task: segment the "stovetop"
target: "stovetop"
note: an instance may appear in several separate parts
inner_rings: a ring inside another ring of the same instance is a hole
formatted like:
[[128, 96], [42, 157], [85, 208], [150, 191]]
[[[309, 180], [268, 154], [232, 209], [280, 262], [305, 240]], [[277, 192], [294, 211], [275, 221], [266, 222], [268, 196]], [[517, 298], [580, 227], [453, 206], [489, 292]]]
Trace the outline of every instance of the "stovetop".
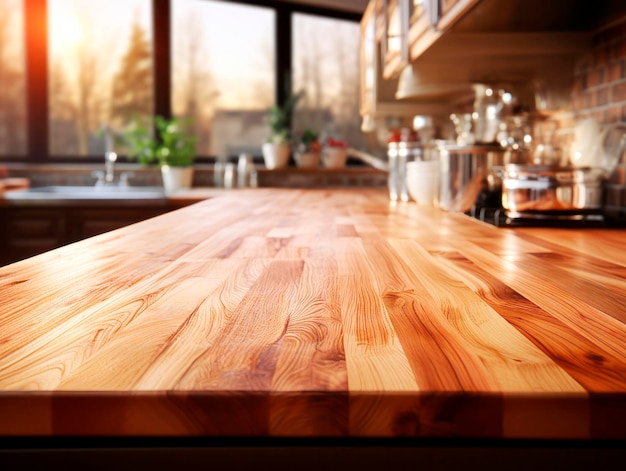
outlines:
[[490, 192], [480, 194], [476, 202], [467, 215], [498, 227], [547, 227], [570, 228], [626, 228], [626, 207], [607, 207], [600, 209], [573, 211], [555, 211], [545, 212], [537, 211], [522, 213], [509, 212], [501, 206], [501, 192]]

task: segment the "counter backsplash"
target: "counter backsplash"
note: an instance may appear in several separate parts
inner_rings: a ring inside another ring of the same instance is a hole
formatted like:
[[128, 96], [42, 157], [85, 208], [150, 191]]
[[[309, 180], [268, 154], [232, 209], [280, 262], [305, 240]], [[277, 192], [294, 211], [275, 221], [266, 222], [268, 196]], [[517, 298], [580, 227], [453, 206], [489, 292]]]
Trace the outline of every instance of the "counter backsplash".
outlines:
[[579, 58], [575, 67], [573, 85], [569, 110], [557, 113], [539, 124], [536, 133], [549, 133], [556, 127], [555, 137], [556, 143], [565, 148], [572, 141], [576, 122], [592, 117], [602, 126], [615, 123], [626, 122], [626, 20], [596, 33], [593, 38], [593, 49]]
[[[383, 187], [387, 185], [387, 173], [368, 167], [354, 167], [341, 169], [324, 169], [308, 170], [290, 167], [284, 169], [268, 170], [261, 167], [257, 169], [259, 187], [306, 188]], [[94, 185], [96, 180], [92, 175], [92, 171], [103, 170], [103, 165], [95, 164], [30, 165], [26, 164], [6, 164], [10, 175], [14, 177], [24, 177], [29, 179], [31, 186], [64, 185]], [[131, 186], [157, 186], [163, 184], [159, 169], [143, 167], [135, 164], [117, 164], [115, 173], [132, 172], [133, 176], [129, 179]], [[193, 187], [214, 187], [214, 177], [213, 164], [199, 164], [195, 166]]]

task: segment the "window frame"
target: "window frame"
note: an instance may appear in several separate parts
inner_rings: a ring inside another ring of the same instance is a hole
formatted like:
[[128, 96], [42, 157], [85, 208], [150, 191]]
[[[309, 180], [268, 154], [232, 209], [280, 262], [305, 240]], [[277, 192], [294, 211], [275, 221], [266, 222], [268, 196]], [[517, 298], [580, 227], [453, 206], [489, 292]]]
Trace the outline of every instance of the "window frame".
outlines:
[[[25, 155], [0, 155], [0, 162], [11, 162], [41, 164], [91, 163], [102, 161], [102, 155], [71, 156], [55, 154], [53, 158], [49, 151], [48, 55], [47, 26], [47, 0], [24, 0], [24, 28], [26, 79], [27, 144]], [[284, 102], [286, 95], [285, 83], [291, 72], [292, 38], [291, 20], [294, 13], [302, 13], [337, 19], [360, 22], [362, 14], [307, 5], [299, 3], [290, 3], [272, 0], [216, 0], [226, 2], [267, 7], [275, 10], [276, 18], [275, 41], [276, 49], [275, 102], [279, 104]], [[170, 0], [152, 0], [152, 7], [154, 83], [154, 113], [168, 117], [172, 117], [171, 98], [171, 11]], [[195, 162], [213, 162], [216, 156], [198, 155]], [[125, 156], [120, 156], [122, 161], [126, 161]]]

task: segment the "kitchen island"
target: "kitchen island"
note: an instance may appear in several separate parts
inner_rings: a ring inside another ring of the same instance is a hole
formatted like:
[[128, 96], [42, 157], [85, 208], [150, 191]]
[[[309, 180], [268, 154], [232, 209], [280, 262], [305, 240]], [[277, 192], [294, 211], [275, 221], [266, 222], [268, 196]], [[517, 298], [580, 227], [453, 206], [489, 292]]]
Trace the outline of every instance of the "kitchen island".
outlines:
[[513, 440], [571, 441], [575, 443], [624, 444], [626, 434], [626, 231], [615, 229], [496, 228], [469, 217], [411, 203], [391, 203], [382, 189], [340, 190], [231, 190], [207, 200], [0, 268], [0, 437], [27, 442], [29, 437], [134, 437], [363, 440], [495, 440], [497, 444]]

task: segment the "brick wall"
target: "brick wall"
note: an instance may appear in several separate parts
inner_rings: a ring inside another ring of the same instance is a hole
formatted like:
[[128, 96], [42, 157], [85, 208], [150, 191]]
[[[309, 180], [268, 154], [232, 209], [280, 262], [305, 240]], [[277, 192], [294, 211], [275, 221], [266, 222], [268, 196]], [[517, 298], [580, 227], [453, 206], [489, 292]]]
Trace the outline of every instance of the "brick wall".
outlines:
[[578, 119], [593, 117], [601, 124], [606, 124], [620, 122], [626, 122], [626, 20], [596, 34], [593, 40], [593, 49], [578, 60], [574, 74], [574, 83], [572, 93], [572, 105], [574, 116]]
[[538, 123], [535, 134], [544, 136], [553, 131], [553, 143], [567, 150], [573, 138], [574, 128], [577, 122], [593, 117], [601, 127], [616, 123], [626, 123], [626, 18], [621, 21], [594, 34], [592, 50], [580, 56], [576, 62], [568, 111], [558, 112], [545, 121]]
[[[565, 133], [568, 125], [573, 125], [576, 121], [592, 117], [602, 126], [606, 126], [626, 122], [626, 18], [618, 23], [595, 34], [592, 51], [580, 57], [576, 64], [572, 94], [572, 116], [566, 121], [560, 123]], [[620, 162], [611, 175], [605, 185], [605, 208], [626, 219], [626, 154], [623, 154]]]

